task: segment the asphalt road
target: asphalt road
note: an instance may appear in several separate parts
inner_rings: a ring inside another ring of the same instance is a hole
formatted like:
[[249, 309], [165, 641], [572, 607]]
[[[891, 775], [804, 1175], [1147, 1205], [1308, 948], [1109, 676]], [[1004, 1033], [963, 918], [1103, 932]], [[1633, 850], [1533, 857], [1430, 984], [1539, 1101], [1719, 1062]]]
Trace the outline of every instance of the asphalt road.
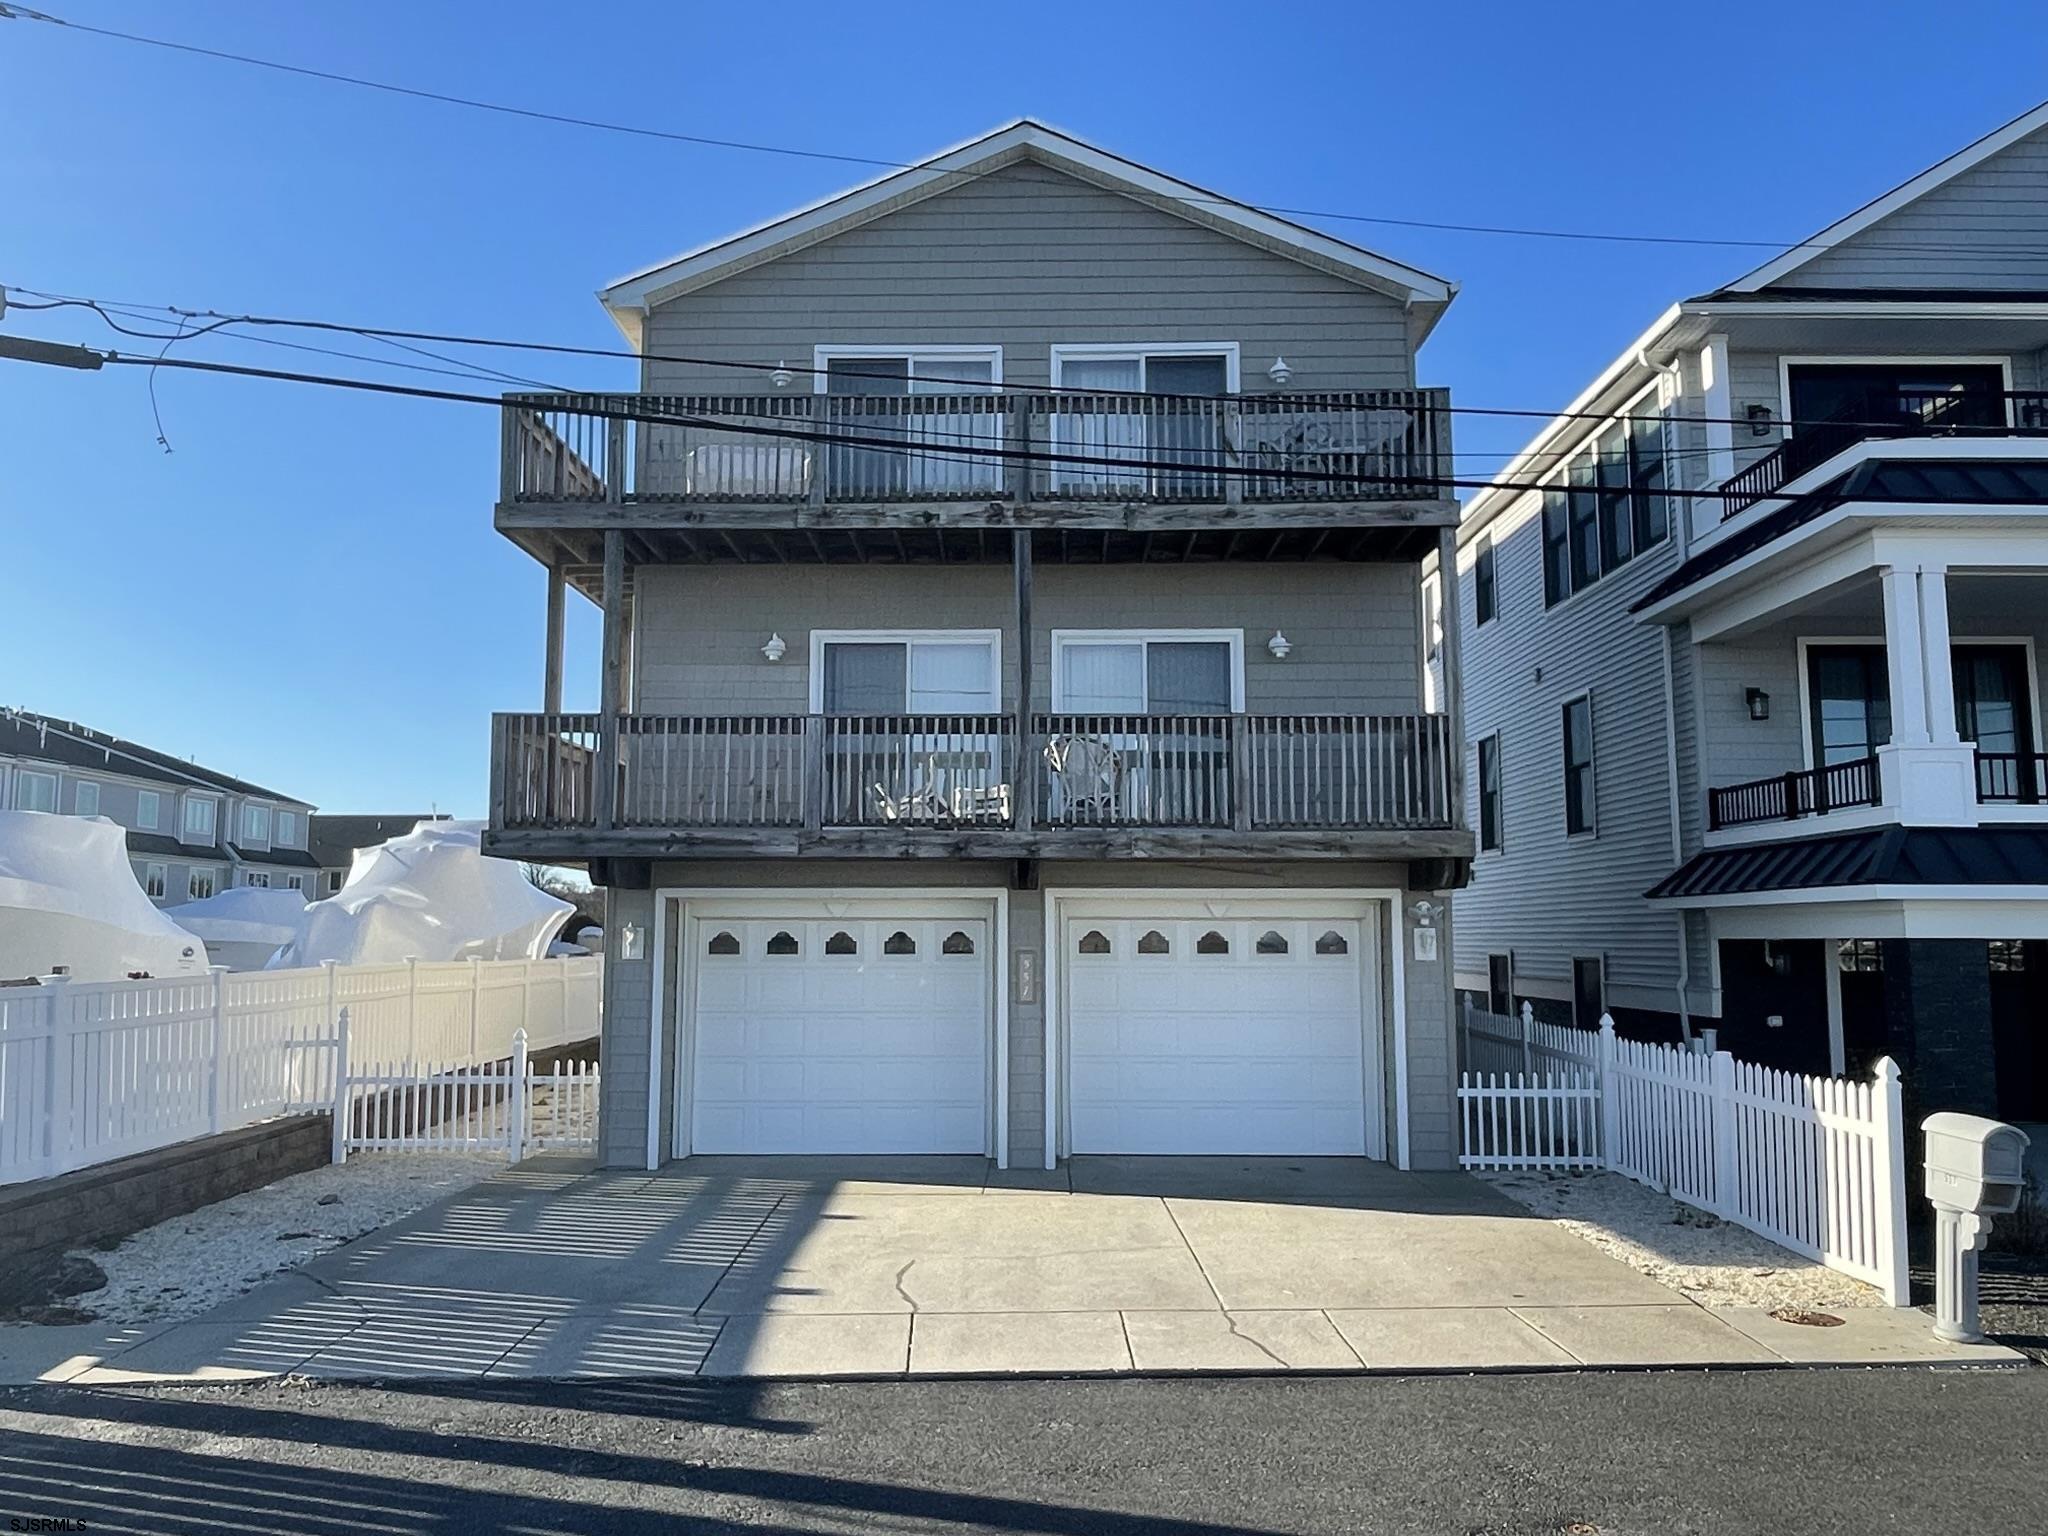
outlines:
[[1404, 1532], [1866, 1532], [2036, 1529], [2048, 1500], [2048, 1368], [2006, 1372], [1850, 1371], [1553, 1375], [1516, 1377], [960, 1382], [815, 1385], [570, 1383], [483, 1390], [473, 1385], [340, 1386], [287, 1383], [197, 1389], [0, 1391], [0, 1530], [37, 1516], [80, 1519], [88, 1531], [353, 1533], [930, 1532], [1130, 1533]]

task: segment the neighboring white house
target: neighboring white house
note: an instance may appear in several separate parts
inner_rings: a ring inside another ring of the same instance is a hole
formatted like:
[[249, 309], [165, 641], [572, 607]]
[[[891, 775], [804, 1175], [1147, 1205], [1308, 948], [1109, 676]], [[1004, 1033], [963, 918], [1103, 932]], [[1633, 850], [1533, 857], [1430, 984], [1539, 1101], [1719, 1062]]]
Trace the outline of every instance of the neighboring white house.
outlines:
[[314, 899], [318, 867], [306, 847], [312, 807], [309, 803], [85, 726], [22, 710], [0, 709], [0, 808], [105, 817], [123, 827], [136, 877], [148, 897], [159, 906], [176, 906], [243, 885], [299, 890]]
[[1863, 1072], [1878, 1054], [1896, 1056], [1921, 1103], [2036, 1120], [2048, 1112], [2048, 780], [2038, 659], [2048, 620], [2048, 106], [2016, 120], [1725, 288], [1674, 304], [1469, 503], [1457, 540], [1456, 614], [1462, 625], [1468, 809], [1480, 840], [1472, 886], [1458, 897], [1457, 980], [1470, 993], [1589, 1024], [1604, 1007], [1642, 1031], [1713, 1027], [1740, 1056], [1804, 1070]]

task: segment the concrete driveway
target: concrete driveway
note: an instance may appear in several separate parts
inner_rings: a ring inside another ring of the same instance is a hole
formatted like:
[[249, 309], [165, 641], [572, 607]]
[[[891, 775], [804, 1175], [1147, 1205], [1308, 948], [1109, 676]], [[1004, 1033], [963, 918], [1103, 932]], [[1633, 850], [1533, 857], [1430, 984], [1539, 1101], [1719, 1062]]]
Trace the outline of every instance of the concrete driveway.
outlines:
[[1359, 1160], [1076, 1159], [1069, 1170], [996, 1173], [981, 1159], [695, 1159], [655, 1173], [604, 1171], [558, 1157], [532, 1161], [317, 1260], [193, 1321], [75, 1348], [16, 1376], [83, 1383], [297, 1372], [321, 1377], [787, 1375], [1567, 1368], [1583, 1365], [1743, 1365], [1980, 1357], [1936, 1344], [1919, 1314], [1870, 1312], [1837, 1329], [1798, 1328], [1759, 1313], [1701, 1308], [1462, 1174], [1402, 1174]]

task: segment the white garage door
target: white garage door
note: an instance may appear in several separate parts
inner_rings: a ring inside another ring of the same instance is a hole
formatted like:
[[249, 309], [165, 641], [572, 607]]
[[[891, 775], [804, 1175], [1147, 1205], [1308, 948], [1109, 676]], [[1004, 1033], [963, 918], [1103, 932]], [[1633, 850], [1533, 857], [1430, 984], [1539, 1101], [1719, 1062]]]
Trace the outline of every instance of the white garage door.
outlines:
[[688, 929], [696, 961], [690, 1145], [701, 1153], [976, 1153], [986, 1151], [991, 959], [987, 919], [978, 916], [910, 917], [843, 907], [837, 915], [696, 915]]
[[1150, 915], [1130, 918], [1070, 917], [1064, 925], [1070, 1150], [1079, 1153], [1271, 1155], [1384, 1155], [1379, 1120], [1378, 988], [1368, 926], [1354, 917], [1232, 917]]

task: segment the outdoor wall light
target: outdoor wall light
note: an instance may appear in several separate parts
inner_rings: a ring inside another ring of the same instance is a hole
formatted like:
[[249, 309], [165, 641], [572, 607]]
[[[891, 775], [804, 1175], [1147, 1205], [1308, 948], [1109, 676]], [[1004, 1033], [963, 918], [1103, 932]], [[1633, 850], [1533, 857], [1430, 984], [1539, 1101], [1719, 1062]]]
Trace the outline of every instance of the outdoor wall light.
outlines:
[[1277, 629], [1267, 643], [1267, 648], [1276, 660], [1284, 660], [1290, 653], [1293, 648], [1292, 643]]
[[1765, 690], [1752, 686], [1745, 689], [1745, 704], [1751, 720], [1761, 722], [1770, 719], [1770, 696]]
[[770, 637], [761, 647], [761, 652], [770, 663], [779, 662], [787, 651], [786, 643], [778, 633], [771, 633]]
[[1761, 403], [1752, 403], [1747, 407], [1746, 414], [1753, 436], [1764, 437], [1771, 435], [1773, 428], [1771, 406]]
[[794, 381], [794, 372], [787, 367], [786, 362], [779, 360], [777, 365], [770, 375], [770, 381], [777, 390], [785, 390], [791, 387]]
[[1267, 371], [1268, 376], [1275, 386], [1284, 387], [1291, 381], [1293, 371], [1282, 356], [1277, 356]]

